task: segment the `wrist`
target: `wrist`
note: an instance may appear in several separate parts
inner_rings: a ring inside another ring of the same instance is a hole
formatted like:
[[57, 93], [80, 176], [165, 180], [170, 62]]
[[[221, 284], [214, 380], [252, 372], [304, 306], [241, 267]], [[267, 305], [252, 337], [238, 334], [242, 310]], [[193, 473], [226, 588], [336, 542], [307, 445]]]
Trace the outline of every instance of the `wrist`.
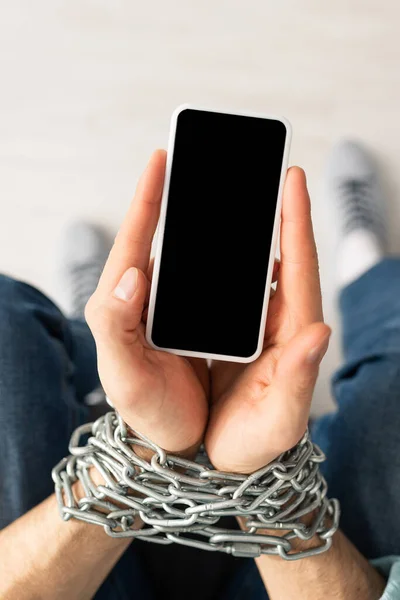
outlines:
[[[147, 537], [149, 541], [172, 542], [230, 552], [236, 556], [258, 556], [262, 554], [279, 554], [282, 559], [294, 560], [326, 551], [331, 545], [331, 537], [338, 527], [339, 507], [337, 500], [328, 500], [326, 496], [326, 484], [318, 468], [324, 457], [320, 450], [310, 440], [307, 432], [297, 445], [261, 469], [249, 475], [219, 472], [212, 468], [206, 455], [201, 455], [196, 462], [185, 458], [196, 453], [197, 445], [178, 455], [167, 451], [143, 435], [129, 428], [115, 411], [106, 415], [94, 423], [77, 430], [70, 445], [72, 455], [58, 464], [52, 471], [60, 504], [60, 511], [65, 519], [76, 518], [102, 526], [109, 535], [115, 537]], [[224, 514], [235, 514], [246, 518], [245, 526], [250, 529], [245, 535], [224, 529], [200, 527], [210, 522], [214, 525]], [[304, 551], [296, 551], [291, 542], [297, 537], [306, 540], [313, 538], [316, 531], [320, 545]], [[86, 495], [80, 498], [79, 506], [74, 505], [67, 487], [78, 478]], [[97, 485], [88, 478], [93, 466], [104, 479], [104, 485]], [[78, 445], [80, 434], [92, 432], [85, 447]], [[308, 528], [302, 520], [307, 513], [312, 520]], [[144, 528], [138, 531], [137, 515], [144, 521]], [[260, 531], [273, 530], [271, 535], [260, 535]], [[334, 518], [328, 526], [328, 514]], [[191, 536], [175, 535], [191, 532]]]
[[[316, 532], [311, 538], [305, 539], [301, 537], [294, 537], [290, 539], [292, 548], [291, 553], [300, 553], [321, 547], [321, 540]], [[307, 534], [315, 519], [318, 518], [318, 511], [314, 510], [303, 517], [299, 521], [300, 525], [304, 525], [304, 534]], [[280, 528], [272, 529], [268, 527], [264, 529], [257, 529], [257, 533], [263, 535], [279, 537], [284, 538], [287, 530]], [[246, 519], [243, 517], [238, 517], [237, 520], [241, 529], [247, 532]], [[333, 522], [331, 517], [327, 516], [325, 520], [326, 529], [332, 527]], [[266, 557], [277, 558], [272, 555], [265, 555]], [[329, 547], [327, 551], [331, 550]]]
[[[339, 529], [332, 538], [332, 546], [327, 553], [306, 558], [300, 561], [283, 561], [278, 557], [265, 555], [255, 559], [258, 568], [267, 588], [271, 600], [291, 600], [295, 597], [303, 597], [304, 590], [307, 590], [307, 596], [316, 600], [325, 600], [325, 598], [334, 598], [338, 600], [349, 600], [349, 598], [361, 598], [365, 600], [380, 600], [386, 585], [384, 579], [356, 549]], [[301, 548], [306, 550], [306, 545]]]
[[[72, 486], [72, 491], [76, 502], [78, 506], [85, 504], [85, 500], [87, 495], [84, 487], [81, 481], [78, 479]], [[95, 486], [104, 486], [106, 483], [103, 477], [95, 467], [92, 467], [89, 471], [88, 475]], [[136, 530], [142, 528], [144, 524], [141, 518], [137, 515], [134, 520], [134, 522], [131, 528]], [[122, 510], [127, 507], [117, 501], [114, 501], [114, 504]], [[99, 512], [102, 513], [107, 514], [107, 510], [102, 510], [101, 507], [98, 507]], [[135, 494], [132, 489], [130, 496], [134, 497], [138, 497], [138, 494]], [[106, 534], [105, 537], [110, 538]]]
[[[194, 460], [198, 453], [202, 443], [201, 439], [188, 447], [179, 451], [165, 450], [166, 454], [170, 454], [189, 460]], [[156, 451], [146, 447], [142, 447], [135, 445], [134, 451], [136, 455], [145, 460], [150, 462]]]

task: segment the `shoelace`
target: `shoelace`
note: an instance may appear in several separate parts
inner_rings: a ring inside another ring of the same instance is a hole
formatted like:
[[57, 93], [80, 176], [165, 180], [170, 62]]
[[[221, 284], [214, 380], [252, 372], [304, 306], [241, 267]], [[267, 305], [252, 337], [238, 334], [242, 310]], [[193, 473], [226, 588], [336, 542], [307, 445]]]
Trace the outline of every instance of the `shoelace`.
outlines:
[[384, 225], [381, 207], [377, 206], [376, 199], [372, 197], [372, 181], [369, 179], [348, 179], [339, 183], [340, 195], [344, 220], [344, 233], [348, 233], [356, 229], [368, 229], [382, 239], [384, 235]]

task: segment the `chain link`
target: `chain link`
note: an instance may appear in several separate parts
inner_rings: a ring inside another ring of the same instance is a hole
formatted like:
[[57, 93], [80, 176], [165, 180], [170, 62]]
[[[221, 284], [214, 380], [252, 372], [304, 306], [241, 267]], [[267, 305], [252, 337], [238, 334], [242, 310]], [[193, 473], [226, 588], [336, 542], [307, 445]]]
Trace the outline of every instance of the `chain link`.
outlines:
[[[339, 524], [340, 510], [338, 501], [327, 499], [327, 485], [319, 470], [319, 465], [326, 458], [318, 447], [311, 442], [308, 431], [294, 448], [282, 454], [274, 461], [250, 475], [219, 472], [213, 468], [202, 449], [195, 462], [169, 454], [138, 432], [131, 430], [116, 412], [111, 411], [93, 423], [86, 424], [76, 429], [71, 438], [69, 446], [70, 456], [61, 460], [53, 469], [52, 474], [61, 517], [66, 520], [73, 518], [104, 527], [106, 533], [113, 537], [131, 537], [161, 544], [178, 544], [245, 557], [256, 557], [263, 554], [277, 555], [286, 560], [293, 560], [322, 553], [329, 549]], [[241, 517], [247, 530], [241, 531], [215, 526], [223, 516]], [[293, 539], [310, 540], [317, 536], [322, 544], [306, 550], [294, 551]], [[72, 485], [79, 480], [85, 495], [80, 500], [75, 500]], [[139, 448], [145, 448], [153, 452], [151, 460], [145, 460], [135, 451]], [[97, 470], [105, 482], [97, 486], [92, 479], [93, 469]], [[81, 440], [88, 435], [87, 442], [82, 445]], [[138, 525], [138, 516], [143, 524]]]

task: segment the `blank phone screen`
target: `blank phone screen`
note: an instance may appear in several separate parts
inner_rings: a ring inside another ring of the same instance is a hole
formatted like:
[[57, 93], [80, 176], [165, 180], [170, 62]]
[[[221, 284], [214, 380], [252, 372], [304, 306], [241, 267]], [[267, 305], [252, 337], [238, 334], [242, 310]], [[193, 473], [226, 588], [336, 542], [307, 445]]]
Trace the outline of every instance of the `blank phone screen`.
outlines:
[[253, 355], [257, 348], [285, 142], [287, 132], [284, 124], [277, 120], [189, 109], [185, 109], [178, 115], [159, 274], [152, 327], [152, 341], [163, 348], [201, 352], [247, 358]]

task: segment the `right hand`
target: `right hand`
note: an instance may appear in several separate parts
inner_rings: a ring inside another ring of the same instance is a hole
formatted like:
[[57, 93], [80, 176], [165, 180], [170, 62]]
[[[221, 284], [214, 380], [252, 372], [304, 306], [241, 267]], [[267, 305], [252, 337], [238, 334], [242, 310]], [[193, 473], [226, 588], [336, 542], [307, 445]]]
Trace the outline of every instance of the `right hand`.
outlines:
[[119, 231], [96, 290], [87, 304], [85, 315], [96, 342], [99, 374], [104, 389], [112, 404], [129, 426], [150, 438], [154, 442], [170, 452], [192, 455], [202, 440], [208, 415], [209, 374], [206, 361], [202, 359], [191, 359], [154, 349], [146, 342], [143, 315], [148, 300], [151, 272], [149, 261], [152, 240], [158, 221], [165, 169], [166, 152], [161, 150], [154, 153], [138, 185], [134, 200]]
[[304, 172], [296, 166], [288, 170], [283, 195], [281, 231], [281, 261], [276, 292], [270, 300], [265, 331], [263, 351], [259, 358], [247, 365], [218, 361], [213, 361], [211, 367], [211, 408], [205, 443], [208, 454], [213, 465], [220, 470], [250, 473], [264, 466], [295, 445], [303, 435], [307, 427], [312, 397], [320, 362], [328, 347], [330, 328], [323, 323], [323, 317], [317, 254], [312, 225], [310, 200]]

